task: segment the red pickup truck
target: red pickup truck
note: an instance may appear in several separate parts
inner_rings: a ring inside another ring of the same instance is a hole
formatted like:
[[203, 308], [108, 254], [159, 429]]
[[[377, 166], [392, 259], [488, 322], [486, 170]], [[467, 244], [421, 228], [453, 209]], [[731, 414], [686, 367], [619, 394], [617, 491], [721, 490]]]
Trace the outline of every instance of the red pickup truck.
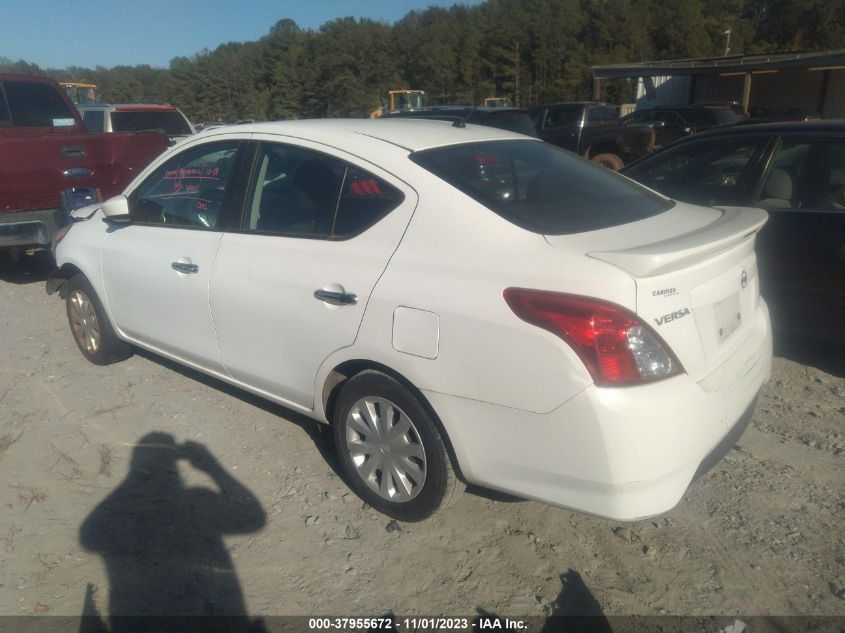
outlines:
[[157, 132], [97, 134], [87, 132], [78, 111], [56, 82], [46, 78], [0, 73], [0, 250], [18, 251], [49, 246], [54, 234], [66, 221], [74, 199], [79, 199], [77, 206], [118, 194], [148, 164], [168, 146], [168, 136]]

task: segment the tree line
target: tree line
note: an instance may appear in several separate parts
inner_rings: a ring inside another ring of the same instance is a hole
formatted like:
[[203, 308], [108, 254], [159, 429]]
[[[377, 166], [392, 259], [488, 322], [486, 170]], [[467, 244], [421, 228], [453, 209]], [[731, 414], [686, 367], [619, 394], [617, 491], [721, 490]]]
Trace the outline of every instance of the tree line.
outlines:
[[[173, 103], [194, 121], [269, 120], [312, 117], [365, 116], [385, 100], [389, 89], [413, 88], [427, 90], [431, 103], [476, 104], [489, 96], [509, 97], [514, 104], [525, 107], [536, 103], [591, 98], [590, 65], [724, 55], [729, 42], [729, 54], [845, 47], [845, 0], [488, 0], [478, 5], [412, 11], [394, 24], [348, 17], [329, 21], [316, 30], [304, 29], [288, 18], [279, 19], [258, 41], [226, 43], [188, 57], [175, 57], [165, 69], [147, 65], [86, 68], [43, 69], [34, 64], [0, 58], [0, 71], [47, 75], [59, 80], [94, 82], [103, 101]], [[631, 85], [622, 80], [610, 86], [609, 100], [631, 100]]]

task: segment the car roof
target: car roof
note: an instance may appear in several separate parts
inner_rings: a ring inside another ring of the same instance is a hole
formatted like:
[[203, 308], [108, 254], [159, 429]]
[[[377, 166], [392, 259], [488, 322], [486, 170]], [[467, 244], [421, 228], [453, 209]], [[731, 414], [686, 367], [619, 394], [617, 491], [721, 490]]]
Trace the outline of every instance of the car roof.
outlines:
[[591, 106], [598, 106], [619, 107], [614, 104], [606, 102], [594, 101], [569, 101], [567, 102], [556, 102], [537, 105], [532, 107], [531, 109], [540, 108], [544, 108], [554, 106], [572, 105]]
[[151, 110], [177, 110], [175, 106], [167, 104], [145, 103], [118, 103], [99, 102], [95, 103], [78, 104], [78, 109], [96, 109], [115, 108], [128, 109]]
[[845, 133], [845, 119], [837, 120], [793, 121], [781, 122], [754, 123], [738, 125], [722, 126], [717, 128], [699, 133], [683, 138], [680, 142], [692, 141], [705, 138], [727, 136], [734, 136], [750, 134], [788, 134], [792, 133], [813, 134]]
[[472, 142], [498, 140], [526, 140], [530, 137], [497, 128], [470, 124], [460, 128], [453, 126], [451, 122], [418, 118], [391, 117], [376, 119], [308, 119], [227, 126], [214, 131], [228, 134], [263, 133], [291, 136], [323, 143], [341, 148], [359, 145], [367, 139], [373, 139], [405, 149], [412, 152], [437, 147]]
[[0, 73], [0, 81], [10, 81], [30, 83], [45, 83], [58, 84], [53, 78], [13, 73]]

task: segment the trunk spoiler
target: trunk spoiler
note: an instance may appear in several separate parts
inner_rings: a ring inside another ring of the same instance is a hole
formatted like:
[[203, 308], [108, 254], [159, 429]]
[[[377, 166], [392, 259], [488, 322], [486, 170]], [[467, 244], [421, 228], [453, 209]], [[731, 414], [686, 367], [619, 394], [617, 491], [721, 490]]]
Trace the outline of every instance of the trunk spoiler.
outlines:
[[697, 261], [724, 251], [752, 237], [761, 229], [768, 219], [768, 214], [761, 209], [742, 207], [715, 207], [723, 213], [717, 220], [701, 228], [675, 237], [622, 250], [590, 252], [588, 256], [607, 262], [624, 270], [637, 277], [648, 277], [664, 274], [687, 266]]

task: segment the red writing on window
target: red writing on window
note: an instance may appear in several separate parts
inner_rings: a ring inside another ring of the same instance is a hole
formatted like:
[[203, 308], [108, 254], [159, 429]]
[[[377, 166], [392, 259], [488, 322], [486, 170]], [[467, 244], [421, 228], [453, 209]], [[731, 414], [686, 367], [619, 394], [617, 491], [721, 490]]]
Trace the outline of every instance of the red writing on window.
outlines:
[[360, 196], [374, 196], [382, 193], [375, 179], [362, 179], [351, 182], [351, 189], [354, 194]]

